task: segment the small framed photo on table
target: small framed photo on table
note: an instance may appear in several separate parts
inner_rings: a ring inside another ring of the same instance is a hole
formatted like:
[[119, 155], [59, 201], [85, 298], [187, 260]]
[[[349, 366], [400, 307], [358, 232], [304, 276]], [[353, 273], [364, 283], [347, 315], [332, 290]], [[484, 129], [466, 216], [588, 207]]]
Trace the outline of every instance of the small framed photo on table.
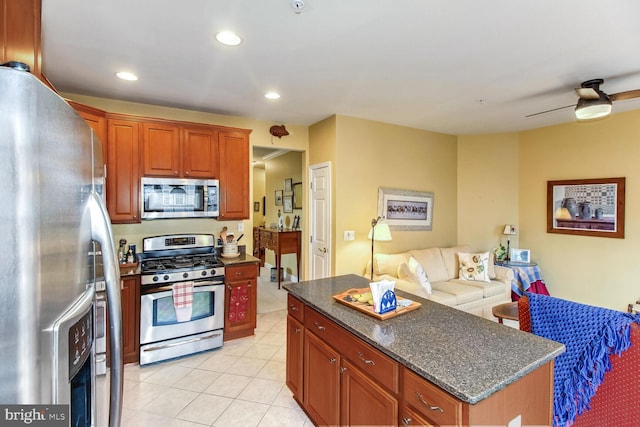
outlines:
[[518, 263], [529, 264], [530, 262], [530, 250], [526, 249], [510, 249], [510, 262], [513, 263]]

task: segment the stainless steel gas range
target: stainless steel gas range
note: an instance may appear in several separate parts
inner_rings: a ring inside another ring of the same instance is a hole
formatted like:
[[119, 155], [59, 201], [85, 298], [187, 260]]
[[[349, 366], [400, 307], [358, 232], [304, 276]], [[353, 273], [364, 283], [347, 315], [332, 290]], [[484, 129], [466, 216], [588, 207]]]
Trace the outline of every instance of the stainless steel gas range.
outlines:
[[223, 346], [224, 306], [224, 266], [215, 256], [215, 240], [213, 235], [205, 234], [191, 234], [189, 235], [170, 235], [151, 237], [143, 239], [143, 251], [141, 255], [140, 355], [140, 365], [144, 365], [212, 349]]

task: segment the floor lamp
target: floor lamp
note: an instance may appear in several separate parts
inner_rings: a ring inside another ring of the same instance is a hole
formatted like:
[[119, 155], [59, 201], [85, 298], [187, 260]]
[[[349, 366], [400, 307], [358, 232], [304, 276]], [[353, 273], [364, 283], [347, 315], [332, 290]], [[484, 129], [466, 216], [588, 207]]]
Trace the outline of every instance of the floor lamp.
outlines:
[[374, 260], [374, 241], [391, 241], [392, 239], [389, 227], [387, 223], [380, 217], [371, 220], [371, 229], [367, 237], [371, 240], [371, 281], [373, 281], [373, 272], [374, 268], [373, 264]]
[[507, 246], [506, 261], [509, 262], [510, 260], [510, 236], [515, 235], [516, 235], [516, 229], [514, 225], [507, 224], [504, 228], [503, 233], [503, 234], [508, 236], [507, 239]]

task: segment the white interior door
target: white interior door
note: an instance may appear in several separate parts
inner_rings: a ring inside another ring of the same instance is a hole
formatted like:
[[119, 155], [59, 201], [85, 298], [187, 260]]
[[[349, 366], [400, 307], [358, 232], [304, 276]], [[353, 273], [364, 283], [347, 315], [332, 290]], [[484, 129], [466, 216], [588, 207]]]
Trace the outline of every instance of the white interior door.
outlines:
[[311, 178], [310, 183], [309, 199], [310, 213], [310, 249], [308, 253], [310, 254], [310, 280], [329, 277], [331, 270], [331, 168], [330, 162], [310, 166], [310, 174]]

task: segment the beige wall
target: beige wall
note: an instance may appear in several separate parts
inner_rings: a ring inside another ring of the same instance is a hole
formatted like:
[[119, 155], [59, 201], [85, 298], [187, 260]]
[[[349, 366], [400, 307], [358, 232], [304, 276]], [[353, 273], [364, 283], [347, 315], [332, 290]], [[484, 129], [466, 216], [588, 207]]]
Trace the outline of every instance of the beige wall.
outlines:
[[[433, 231], [402, 231], [392, 230], [392, 242], [377, 242], [375, 251], [389, 253], [405, 251], [414, 248], [452, 245], [456, 243], [456, 188], [457, 184], [456, 169], [456, 158], [457, 148], [455, 136], [343, 116], [336, 116], [336, 133], [334, 179], [333, 187], [335, 194], [334, 237], [335, 275], [353, 273], [362, 274], [371, 255], [371, 244], [367, 237], [372, 219], [377, 216], [378, 188], [385, 187], [408, 190], [434, 192]], [[355, 241], [343, 240], [343, 231], [355, 230]]]
[[[265, 197], [265, 170], [257, 168], [252, 168], [253, 172], [252, 188], [253, 198], [253, 203], [258, 202], [259, 204], [259, 211], [257, 212], [253, 211], [253, 225], [254, 227], [258, 227], [266, 223], [266, 217], [262, 215], [263, 209], [263, 197]], [[251, 208], [253, 210], [253, 204]]]
[[[336, 145], [337, 137], [336, 129], [337, 123], [337, 116], [333, 115], [309, 127], [309, 166], [327, 163], [331, 165], [331, 195], [330, 199], [331, 211], [330, 219], [331, 223], [329, 227], [330, 229], [331, 243], [335, 242], [335, 218], [336, 214], [335, 191], [335, 175]], [[335, 275], [336, 255], [335, 250], [331, 250], [331, 275]], [[310, 236], [307, 229], [306, 234], [303, 230], [303, 246], [309, 247]], [[309, 250], [306, 251], [305, 262], [309, 259]], [[307, 182], [310, 182], [310, 177], [308, 172], [306, 172]], [[307, 208], [307, 220], [309, 217], [309, 212]], [[305, 204], [307, 200], [305, 197]]]
[[[302, 168], [303, 160], [303, 153], [292, 151], [280, 156], [276, 157], [265, 162], [265, 182], [266, 204], [267, 208], [266, 213], [266, 225], [278, 224], [278, 211], [283, 216], [285, 229], [292, 226], [294, 215], [301, 215], [300, 229], [305, 229], [305, 219], [304, 210], [294, 209], [292, 213], [285, 213], [282, 206], [275, 206], [275, 190], [281, 190], [284, 196], [291, 195], [294, 193], [284, 191], [284, 183], [285, 179], [291, 178], [293, 182], [302, 182], [303, 176]], [[285, 254], [281, 256], [281, 262], [287, 277], [290, 275], [298, 276], [296, 269], [296, 260], [294, 255]], [[275, 257], [273, 251], [267, 251], [265, 255], [265, 262], [275, 267]], [[307, 248], [303, 244], [301, 262], [305, 257]]]
[[[524, 132], [520, 136], [519, 171], [519, 186], [520, 246], [531, 250], [533, 260], [539, 263], [551, 294], [559, 297], [625, 311], [627, 304], [640, 298], [640, 287], [635, 269], [640, 259], [640, 218], [636, 213], [640, 207], [640, 169], [637, 164], [640, 157], [640, 110], [611, 115], [608, 119], [587, 123], [573, 123]], [[548, 180], [592, 178], [604, 178], [609, 177], [626, 177], [625, 239], [618, 239], [546, 233], [546, 185]]]
[[[519, 231], [518, 192], [519, 169], [518, 154], [518, 134], [502, 134], [467, 136], [458, 136], [458, 189], [457, 193], [458, 215], [457, 227], [458, 233], [458, 243], [470, 245], [474, 250], [483, 251], [495, 249], [500, 243], [507, 247], [507, 238], [502, 234], [505, 224], [514, 224]], [[511, 247], [518, 248], [518, 234], [510, 239]]]

